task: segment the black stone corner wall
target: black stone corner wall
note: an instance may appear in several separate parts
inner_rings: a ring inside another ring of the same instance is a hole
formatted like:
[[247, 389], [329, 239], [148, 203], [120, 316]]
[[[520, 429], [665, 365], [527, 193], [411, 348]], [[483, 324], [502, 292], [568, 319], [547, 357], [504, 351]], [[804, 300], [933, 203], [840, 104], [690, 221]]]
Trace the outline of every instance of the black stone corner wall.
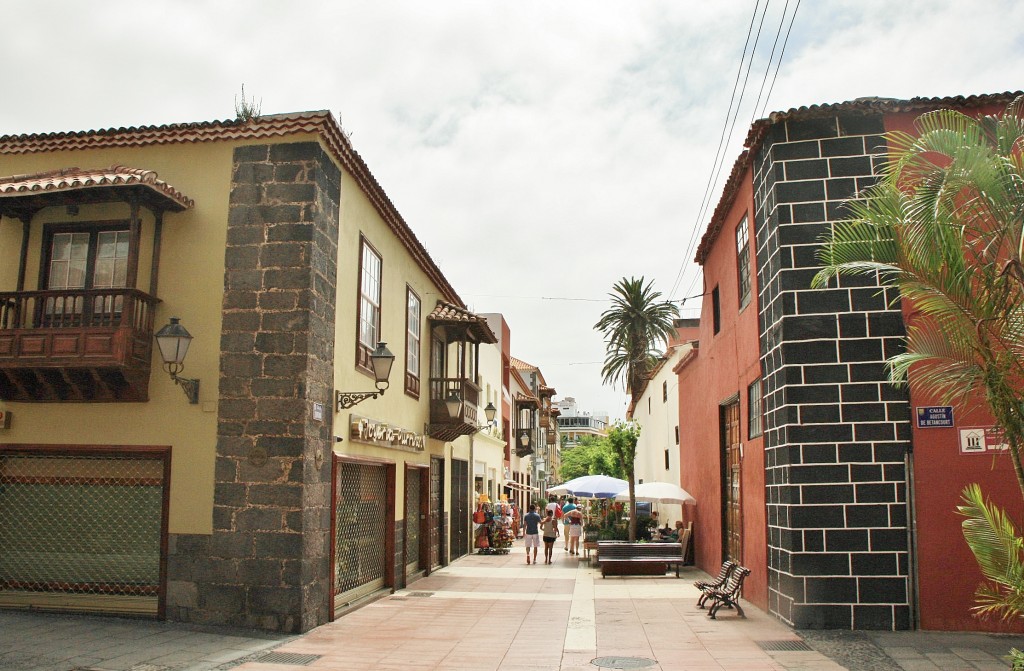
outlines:
[[843, 203], [873, 182], [885, 152], [882, 119], [879, 115], [787, 121], [772, 128], [754, 161], [755, 219], [760, 306], [760, 343], [766, 414], [765, 442], [768, 531], [769, 611], [796, 628], [906, 629], [910, 627], [910, 589], [905, 456], [910, 444], [910, 409], [906, 393], [889, 385], [883, 361], [902, 348], [903, 322], [896, 293], [860, 279], [842, 278], [826, 289], [812, 290], [809, 283], [819, 268], [815, 254], [831, 223], [846, 216]]
[[[331, 435], [337, 250], [341, 172], [318, 143], [300, 143], [242, 146], [235, 148], [227, 230], [212, 536], [180, 535], [170, 538], [167, 614], [169, 619], [210, 624], [220, 624], [296, 633], [326, 623], [331, 585], [330, 550]], [[323, 421], [313, 420], [313, 402], [324, 404]]]

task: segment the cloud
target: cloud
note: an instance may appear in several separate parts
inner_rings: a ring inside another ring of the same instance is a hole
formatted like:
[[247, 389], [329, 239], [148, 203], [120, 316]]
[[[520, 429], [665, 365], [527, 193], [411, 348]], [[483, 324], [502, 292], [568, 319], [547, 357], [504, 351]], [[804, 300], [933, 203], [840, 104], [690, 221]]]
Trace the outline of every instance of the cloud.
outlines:
[[[172, 2], [61, 3], [16, 3], [4, 9], [8, 30], [0, 50], [5, 67], [0, 133], [27, 133], [232, 118], [242, 82], [267, 113], [329, 109], [339, 116], [370, 168], [458, 291], [478, 311], [503, 311], [513, 330], [513, 355], [540, 366], [561, 395], [576, 396], [583, 409], [622, 411], [624, 396], [599, 384], [603, 345], [592, 329], [603, 303], [545, 300], [541, 297], [603, 298], [620, 277], [645, 275], [666, 293], [682, 270], [681, 296], [691, 285], [701, 290], [689, 243], [700, 237], [720, 194], [714, 186], [708, 211], [700, 213], [754, 7], [748, 2], [685, 3], [588, 1], [495, 3], [440, 1], [245, 3]], [[833, 0], [827, 3], [802, 2], [768, 110], [872, 96], [945, 96], [1021, 88], [1023, 5], [1007, 0], [904, 0]], [[784, 3], [770, 4], [733, 133], [726, 137], [721, 182], [741, 148], [765, 71]]]

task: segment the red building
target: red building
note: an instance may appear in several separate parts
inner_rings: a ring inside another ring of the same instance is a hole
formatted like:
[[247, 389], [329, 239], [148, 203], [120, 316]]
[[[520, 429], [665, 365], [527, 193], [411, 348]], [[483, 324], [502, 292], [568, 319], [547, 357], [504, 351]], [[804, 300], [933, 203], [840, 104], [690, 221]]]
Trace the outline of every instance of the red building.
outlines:
[[883, 132], [912, 129], [913, 119], [929, 110], [954, 107], [970, 114], [998, 113], [1019, 94], [1004, 93], [963, 98], [868, 99], [788, 110], [753, 124], [699, 247], [695, 260], [703, 266], [705, 287], [698, 348], [679, 365], [681, 484], [698, 499], [694, 514], [697, 565], [714, 574], [723, 558], [732, 557], [754, 570], [745, 583], [745, 597], [796, 628], [911, 629], [1019, 631], [1023, 628], [974, 618], [970, 610], [981, 575], [961, 533], [956, 507], [964, 485], [980, 481], [986, 494], [1021, 520], [1022, 502], [1008, 459], [971, 427], [991, 426], [991, 418], [959, 409], [928, 411], [937, 402], [889, 385], [884, 361], [902, 348], [907, 316], [895, 290], [847, 276], [825, 290], [809, 288], [819, 268], [816, 252], [831, 223], [844, 217], [843, 203], [874, 182], [886, 155]]

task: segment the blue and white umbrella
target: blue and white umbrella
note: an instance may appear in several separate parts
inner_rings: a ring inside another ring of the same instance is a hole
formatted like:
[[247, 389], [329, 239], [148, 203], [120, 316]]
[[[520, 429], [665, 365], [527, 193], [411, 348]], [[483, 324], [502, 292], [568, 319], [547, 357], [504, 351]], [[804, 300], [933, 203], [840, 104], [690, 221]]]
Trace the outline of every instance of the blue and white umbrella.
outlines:
[[555, 494], [569, 494], [580, 497], [609, 499], [614, 497], [621, 492], [628, 489], [627, 481], [604, 475], [586, 475], [566, 482], [559, 486], [548, 489], [548, 493]]

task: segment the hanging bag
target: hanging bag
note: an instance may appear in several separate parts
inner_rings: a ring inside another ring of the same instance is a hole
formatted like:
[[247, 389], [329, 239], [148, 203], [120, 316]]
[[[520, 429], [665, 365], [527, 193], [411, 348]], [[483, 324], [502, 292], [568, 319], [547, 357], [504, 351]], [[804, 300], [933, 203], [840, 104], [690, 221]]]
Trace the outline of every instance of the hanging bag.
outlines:
[[482, 524], [486, 522], [486, 514], [482, 508], [478, 508], [473, 514], [472, 521], [477, 524]]

